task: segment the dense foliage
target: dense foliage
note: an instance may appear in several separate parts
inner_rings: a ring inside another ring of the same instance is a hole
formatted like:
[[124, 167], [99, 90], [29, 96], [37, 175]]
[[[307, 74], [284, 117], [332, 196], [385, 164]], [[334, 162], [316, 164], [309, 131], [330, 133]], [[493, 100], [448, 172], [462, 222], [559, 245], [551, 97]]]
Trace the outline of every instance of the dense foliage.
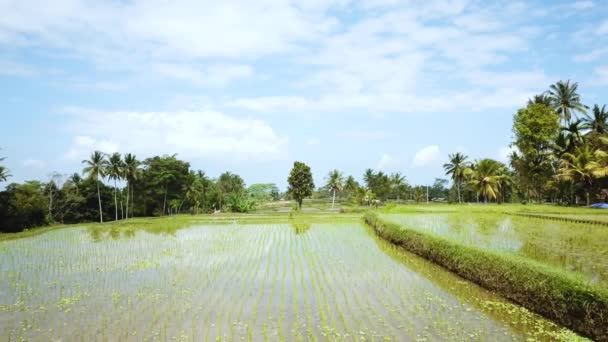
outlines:
[[292, 198], [296, 201], [298, 208], [301, 209], [303, 199], [307, 197], [311, 196], [314, 189], [314, 183], [311, 170], [309, 166], [301, 162], [295, 161], [292, 169], [288, 178], [288, 192]]
[[[185, 213], [197, 214], [205, 211], [226, 210], [237, 212], [247, 212], [253, 209], [255, 205], [280, 198], [278, 188], [273, 184], [253, 184], [247, 190], [242, 177], [226, 171], [216, 179], [210, 179], [201, 171], [192, 170], [189, 163], [178, 159], [176, 155], [150, 157], [141, 162], [132, 154], [127, 154], [123, 157], [117, 153], [108, 155], [95, 150], [89, 159], [83, 161], [83, 170], [84, 178], [77, 173], [70, 176], [52, 174], [48, 182], [31, 181], [21, 184], [13, 183], [8, 185], [5, 190], [0, 192], [0, 232], [15, 232], [52, 223], [71, 223], [128, 219], [134, 216], [158, 216]], [[3, 177], [9, 178], [8, 170], [2, 167]]]

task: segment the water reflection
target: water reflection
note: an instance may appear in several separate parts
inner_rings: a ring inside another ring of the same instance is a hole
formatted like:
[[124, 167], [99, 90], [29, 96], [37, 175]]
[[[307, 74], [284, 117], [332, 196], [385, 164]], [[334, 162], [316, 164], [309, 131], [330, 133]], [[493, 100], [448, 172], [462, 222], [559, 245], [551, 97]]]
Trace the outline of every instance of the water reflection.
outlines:
[[469, 214], [455, 213], [453, 214], [384, 214], [383, 218], [408, 228], [428, 232], [472, 246], [488, 250], [522, 256], [579, 274], [586, 281], [603, 283], [608, 284], [608, 249], [604, 242], [608, 237], [608, 232], [601, 226], [594, 226], [553, 221], [534, 218], [515, 217], [501, 214]]

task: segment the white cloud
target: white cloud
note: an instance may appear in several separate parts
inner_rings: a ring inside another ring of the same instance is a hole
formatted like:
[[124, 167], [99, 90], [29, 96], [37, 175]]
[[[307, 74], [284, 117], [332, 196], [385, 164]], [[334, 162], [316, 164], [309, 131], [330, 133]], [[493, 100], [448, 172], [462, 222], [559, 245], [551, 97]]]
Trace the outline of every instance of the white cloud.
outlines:
[[236, 79], [249, 77], [254, 73], [250, 66], [244, 65], [214, 64], [204, 68], [198, 68], [189, 64], [163, 63], [159, 63], [151, 66], [151, 70], [165, 77], [188, 81], [196, 84], [212, 86], [223, 86]]
[[26, 159], [22, 161], [22, 165], [25, 167], [37, 169], [44, 169], [46, 166], [46, 162], [41, 160], [35, 159]]
[[390, 155], [391, 154], [384, 153], [378, 163], [376, 167], [376, 169], [384, 171], [388, 170], [387, 169], [395, 166], [397, 162], [395, 158]]
[[0, 59], [0, 75], [11, 76], [17, 76], [22, 77], [33, 76], [38, 73], [36, 69], [30, 66], [20, 63], [9, 60], [4, 60]]
[[417, 151], [413, 159], [413, 165], [417, 167], [423, 167], [431, 165], [441, 160], [441, 153], [439, 147], [436, 145], [431, 145], [423, 148]]
[[589, 9], [594, 7], [594, 3], [591, 1], [577, 1], [572, 4], [573, 9], [574, 8], [580, 10]]
[[508, 165], [510, 161], [510, 156], [513, 152], [517, 152], [518, 151], [516, 147], [508, 146], [504, 146], [506, 147], [501, 147], [498, 151], [497, 156], [497, 160]]
[[211, 159], [229, 161], [239, 160], [266, 161], [284, 158], [287, 153], [288, 138], [280, 136], [265, 122], [253, 119], [233, 117], [220, 112], [208, 110], [163, 112], [144, 112], [122, 111], [108, 112], [69, 107], [70, 119], [69, 130], [82, 135], [76, 137], [71, 147], [66, 153], [66, 158], [75, 159], [88, 156], [90, 152], [96, 149], [106, 152], [118, 151], [135, 153], [141, 156], [178, 153], [182, 157], [188, 159]]
[[596, 67], [593, 72], [592, 80], [591, 83], [595, 85], [607, 85], [608, 83], [608, 65], [604, 65], [602, 66]]
[[587, 53], [579, 54], [574, 56], [574, 61], [579, 62], [591, 62], [597, 60], [608, 53], [608, 48], [596, 48], [598, 49], [594, 49]]
[[608, 34], [608, 20], [604, 20], [598, 27], [596, 31], [596, 34], [599, 35], [604, 35]]
[[[73, 138], [71, 146], [68, 150], [64, 155], [65, 158], [71, 160], [83, 160], [87, 158], [93, 151], [100, 151], [106, 153], [111, 153], [119, 151], [119, 144], [115, 142], [105, 139], [97, 139], [90, 136], [86, 136], [78, 135]], [[95, 133], [93, 132], [87, 132], [90, 133]]]
[[355, 129], [346, 130], [337, 132], [337, 136], [341, 138], [346, 139], [360, 141], [374, 141], [387, 139], [391, 137], [392, 133], [388, 130], [375, 130]]

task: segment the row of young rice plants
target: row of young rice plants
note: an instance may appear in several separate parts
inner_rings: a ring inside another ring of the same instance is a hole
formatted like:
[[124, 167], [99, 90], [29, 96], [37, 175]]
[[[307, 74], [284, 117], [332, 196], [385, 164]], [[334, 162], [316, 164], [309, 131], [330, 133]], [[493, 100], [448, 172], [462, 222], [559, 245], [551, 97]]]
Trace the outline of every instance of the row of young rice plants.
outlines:
[[533, 217], [526, 217], [493, 213], [459, 213], [443, 214], [382, 214], [381, 218], [406, 228], [443, 237], [468, 245], [504, 254], [520, 256], [570, 272], [582, 282], [608, 287], [608, 246], [605, 242], [608, 238], [608, 229], [602, 226], [551, 220]]
[[[457, 290], [470, 285], [455, 282], [439, 286], [433, 274], [420, 274], [430, 267], [415, 267], [409, 261], [395, 260], [396, 251], [386, 252], [359, 223], [337, 220], [323, 223], [206, 224], [184, 229], [162, 229], [134, 230], [129, 234], [99, 231], [94, 236], [86, 229], [56, 230], [39, 237], [0, 242], [0, 340], [189, 340], [193, 341], [238, 340], [380, 340], [491, 339], [573, 337], [535, 315], [511, 314], [512, 308], [481, 289]], [[527, 322], [514, 324], [510, 320]]]
[[601, 340], [608, 338], [605, 328], [608, 318], [608, 296], [605, 289], [583, 282], [568, 272], [547, 266], [527, 258], [478, 248], [462, 242], [418, 229], [403, 226], [383, 220], [373, 213], [367, 213], [364, 220], [375, 229], [377, 234], [389, 241], [437, 263], [460, 275], [526, 307], [590, 337]]

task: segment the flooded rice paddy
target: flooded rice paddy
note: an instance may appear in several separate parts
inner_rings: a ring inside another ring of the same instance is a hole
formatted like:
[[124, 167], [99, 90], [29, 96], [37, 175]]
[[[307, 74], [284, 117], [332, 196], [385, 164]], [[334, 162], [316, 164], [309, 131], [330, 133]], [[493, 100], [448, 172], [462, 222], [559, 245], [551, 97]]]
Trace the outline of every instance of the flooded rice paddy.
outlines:
[[436, 214], [383, 214], [382, 218], [408, 228], [431, 233], [479, 248], [521, 256], [571, 272], [586, 282], [599, 284], [601, 286], [608, 286], [608, 227], [601, 225], [569, 222], [549, 219], [526, 217], [502, 214], [448, 213]]
[[[249, 341], [407, 341], [570, 340], [578, 338], [573, 333], [504, 300], [428, 262], [381, 241], [357, 221], [336, 223], [198, 224], [166, 234], [153, 234], [145, 231], [105, 232], [82, 228], [61, 229], [31, 238], [0, 242], [0, 341], [34, 340], [113, 341], [123, 340]], [[504, 248], [521, 248], [514, 237]]]

